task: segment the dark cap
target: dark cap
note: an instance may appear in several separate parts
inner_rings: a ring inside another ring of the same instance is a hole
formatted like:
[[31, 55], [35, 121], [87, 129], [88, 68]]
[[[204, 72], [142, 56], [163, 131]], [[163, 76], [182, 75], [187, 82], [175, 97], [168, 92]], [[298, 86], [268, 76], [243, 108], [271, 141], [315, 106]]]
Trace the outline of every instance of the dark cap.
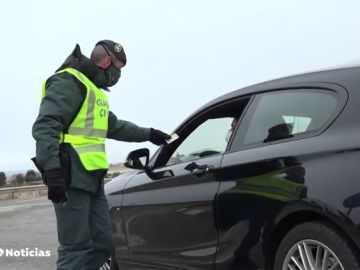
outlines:
[[123, 46], [119, 43], [109, 40], [101, 40], [95, 45], [104, 45], [115, 57], [126, 65], [127, 60], [126, 57]]

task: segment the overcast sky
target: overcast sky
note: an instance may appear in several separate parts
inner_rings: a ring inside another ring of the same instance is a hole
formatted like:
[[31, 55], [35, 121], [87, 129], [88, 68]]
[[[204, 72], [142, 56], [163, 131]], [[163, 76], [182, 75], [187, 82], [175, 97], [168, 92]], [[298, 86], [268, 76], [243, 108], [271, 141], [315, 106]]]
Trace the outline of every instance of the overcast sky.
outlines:
[[[0, 12], [1, 60], [0, 70], [2, 93], [0, 110], [2, 118], [0, 148], [0, 171], [34, 168], [29, 160], [35, 154], [35, 142], [31, 135], [31, 128], [38, 112], [42, 82], [55, 71], [78, 43], [88, 57], [94, 45], [100, 39], [112, 39], [123, 44], [129, 63], [123, 70], [121, 79], [108, 95], [111, 110], [119, 117], [145, 127], [153, 127], [170, 132], [186, 117], [204, 103], [225, 93], [257, 82], [359, 60], [360, 49], [359, 27], [360, 23], [360, 0], [335, 1], [275, 0], [269, 1], [251, 0], [247, 1], [175, 0], [163, 0], [63, 1], [25, 1], [14, 0], [3, 2]], [[142, 147], [150, 147], [152, 153], [157, 148], [148, 143], [141, 144], [107, 141], [108, 159], [113, 163], [122, 162], [129, 151]]]

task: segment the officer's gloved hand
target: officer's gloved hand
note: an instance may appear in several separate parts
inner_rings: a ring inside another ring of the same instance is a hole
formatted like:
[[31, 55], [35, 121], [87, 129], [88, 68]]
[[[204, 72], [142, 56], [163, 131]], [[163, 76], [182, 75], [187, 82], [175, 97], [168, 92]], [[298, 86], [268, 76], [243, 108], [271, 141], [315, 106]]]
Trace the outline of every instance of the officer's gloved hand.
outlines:
[[149, 141], [158, 146], [166, 143], [166, 140], [168, 140], [172, 137], [171, 136], [159, 130], [151, 128], [150, 130]]
[[55, 169], [51, 170], [48, 170], [44, 172], [48, 188], [48, 199], [52, 201], [54, 203], [66, 202], [67, 201], [66, 192], [66, 181], [64, 178], [63, 173], [61, 169]]

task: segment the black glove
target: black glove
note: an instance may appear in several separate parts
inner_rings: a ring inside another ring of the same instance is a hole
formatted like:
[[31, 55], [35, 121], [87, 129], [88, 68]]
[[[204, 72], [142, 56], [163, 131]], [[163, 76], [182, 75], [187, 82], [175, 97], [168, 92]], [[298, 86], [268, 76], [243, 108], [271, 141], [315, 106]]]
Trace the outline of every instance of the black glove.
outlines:
[[166, 140], [168, 140], [172, 137], [171, 136], [161, 131], [156, 129], [150, 128], [150, 130], [149, 141], [158, 146], [166, 143]]
[[66, 192], [66, 181], [64, 178], [63, 173], [61, 169], [52, 169], [54, 170], [49, 170], [44, 172], [45, 179], [47, 183], [48, 189], [48, 199], [52, 201], [54, 203], [66, 202], [67, 201]]

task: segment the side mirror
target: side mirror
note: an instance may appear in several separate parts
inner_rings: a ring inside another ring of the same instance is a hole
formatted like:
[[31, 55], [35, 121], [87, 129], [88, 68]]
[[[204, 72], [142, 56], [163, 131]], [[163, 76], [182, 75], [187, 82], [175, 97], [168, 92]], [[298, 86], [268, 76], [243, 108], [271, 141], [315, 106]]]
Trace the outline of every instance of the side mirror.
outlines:
[[141, 149], [135, 150], [129, 153], [127, 157], [126, 162], [123, 164], [127, 167], [133, 169], [143, 169], [147, 168], [149, 161], [149, 151], [147, 148], [143, 148]]
[[344, 200], [343, 205], [344, 206], [348, 208], [351, 208], [360, 207], [360, 193], [356, 193]]

